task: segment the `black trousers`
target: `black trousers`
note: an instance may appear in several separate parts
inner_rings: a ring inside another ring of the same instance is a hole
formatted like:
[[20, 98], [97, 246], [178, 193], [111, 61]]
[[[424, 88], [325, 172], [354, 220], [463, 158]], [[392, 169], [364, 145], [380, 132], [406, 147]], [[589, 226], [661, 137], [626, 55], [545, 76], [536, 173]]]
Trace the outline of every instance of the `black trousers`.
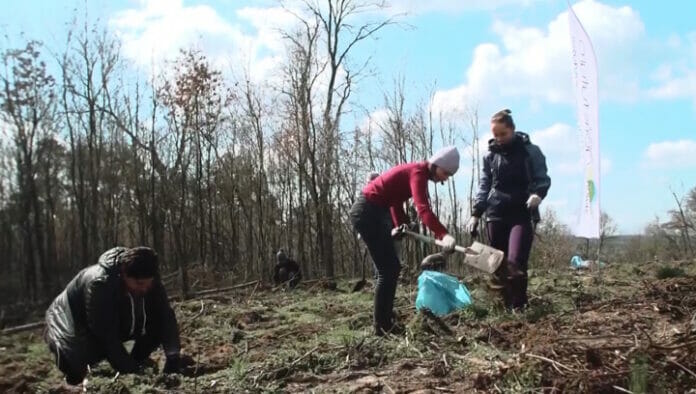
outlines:
[[350, 214], [352, 224], [365, 243], [377, 270], [377, 281], [374, 304], [374, 323], [377, 334], [391, 331], [394, 322], [392, 310], [400, 271], [400, 262], [391, 236], [392, 222], [389, 209], [369, 202], [361, 195], [351, 209]]
[[[45, 333], [44, 338], [48, 345], [49, 349], [54, 356], [57, 368], [65, 375], [67, 383], [74, 385], [80, 384], [88, 373], [88, 365], [93, 365], [106, 358], [106, 355], [103, 348], [96, 339], [91, 336], [80, 338], [67, 344], [63, 341], [51, 339], [51, 335]], [[147, 333], [143, 336], [139, 336], [135, 338], [135, 342], [130, 354], [135, 361], [140, 363], [149, 358], [150, 354], [160, 346], [162, 341], [159, 335]]]

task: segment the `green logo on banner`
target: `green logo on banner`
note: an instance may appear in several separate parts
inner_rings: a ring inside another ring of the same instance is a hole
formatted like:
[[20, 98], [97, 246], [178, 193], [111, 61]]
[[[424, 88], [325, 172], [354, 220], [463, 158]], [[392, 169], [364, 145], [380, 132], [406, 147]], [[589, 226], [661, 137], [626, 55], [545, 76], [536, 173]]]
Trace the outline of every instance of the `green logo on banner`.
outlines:
[[593, 181], [594, 180], [588, 180], [587, 183], [589, 199], [592, 202], [594, 200], [595, 194], [595, 185]]

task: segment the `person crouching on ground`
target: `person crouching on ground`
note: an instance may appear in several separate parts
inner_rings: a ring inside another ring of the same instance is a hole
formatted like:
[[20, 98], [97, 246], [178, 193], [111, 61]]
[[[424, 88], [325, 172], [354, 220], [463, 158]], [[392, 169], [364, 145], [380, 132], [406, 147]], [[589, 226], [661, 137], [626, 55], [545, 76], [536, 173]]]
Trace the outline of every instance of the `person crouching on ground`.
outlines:
[[[180, 341], [177, 321], [160, 279], [157, 254], [148, 247], [125, 248], [115, 247], [102, 254], [97, 264], [84, 268], [68, 284], [52, 303], [46, 313], [46, 330], [44, 336], [50, 350], [54, 355], [57, 368], [64, 373], [68, 384], [75, 385], [82, 382], [88, 371], [87, 366], [106, 358], [113, 368], [120, 373], [137, 373], [154, 350], [161, 345], [167, 357], [163, 373], [178, 373], [180, 366]], [[123, 341], [134, 340], [134, 346], [129, 354], [124, 347]]]
[[276, 263], [274, 267], [274, 274], [273, 279], [275, 285], [286, 285], [291, 289], [297, 286], [302, 279], [302, 275], [299, 264], [295, 260], [288, 258], [283, 249], [279, 249], [276, 255]]
[[456, 242], [432, 211], [428, 195], [428, 181], [443, 182], [456, 173], [459, 166], [459, 154], [456, 147], [450, 146], [442, 149], [426, 161], [402, 164], [394, 167], [371, 180], [363, 189], [361, 194], [352, 207], [350, 213], [352, 224], [365, 243], [378, 271], [374, 305], [374, 326], [376, 335], [383, 335], [392, 331], [394, 327], [393, 305], [400, 268], [400, 263], [391, 234], [392, 228], [404, 224], [408, 224], [408, 219], [402, 204], [412, 197], [420, 220], [434, 233], [435, 237], [443, 241], [447, 250], [453, 250]]

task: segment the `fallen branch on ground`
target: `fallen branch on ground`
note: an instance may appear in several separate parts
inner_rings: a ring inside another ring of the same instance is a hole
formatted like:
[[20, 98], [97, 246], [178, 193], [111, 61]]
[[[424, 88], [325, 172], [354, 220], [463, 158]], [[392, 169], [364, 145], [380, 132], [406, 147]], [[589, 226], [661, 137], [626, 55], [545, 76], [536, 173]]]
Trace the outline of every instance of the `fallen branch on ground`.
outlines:
[[694, 373], [694, 372], [675, 360], [673, 360], [667, 359], [667, 361], [677, 366], [694, 377], [696, 377], [696, 373]]
[[257, 282], [248, 298], [247, 297], [246, 304], [248, 304], [250, 302], [259, 286], [260, 282]]
[[[209, 289], [191, 293], [191, 297], [196, 297], [200, 296], [220, 293], [229, 291], [243, 288], [258, 284], [260, 282], [257, 280], [249, 282], [222, 288]], [[169, 297], [169, 301], [180, 299], [182, 295], [174, 295]]]
[[27, 331], [43, 327], [45, 324], [44, 320], [39, 322], [36, 322], [8, 328], [4, 329], [3, 328], [2, 334], [7, 335], [20, 332]]
[[541, 356], [530, 353], [523, 353], [528, 357], [534, 358], [550, 363], [559, 373], [564, 374], [558, 368], [559, 366], [564, 368], [564, 369], [568, 371], [573, 372], [573, 369], [557, 361]]

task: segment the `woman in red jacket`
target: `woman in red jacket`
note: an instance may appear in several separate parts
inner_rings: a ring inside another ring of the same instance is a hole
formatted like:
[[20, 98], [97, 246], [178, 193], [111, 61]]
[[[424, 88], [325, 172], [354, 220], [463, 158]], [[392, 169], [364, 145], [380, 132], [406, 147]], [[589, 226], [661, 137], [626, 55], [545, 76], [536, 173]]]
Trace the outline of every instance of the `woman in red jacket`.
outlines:
[[442, 149], [426, 161], [402, 164], [392, 168], [373, 179], [364, 187], [361, 194], [351, 210], [351, 222], [365, 243], [378, 271], [374, 309], [374, 326], [377, 335], [383, 335], [391, 331], [394, 325], [392, 310], [400, 268], [400, 262], [391, 235], [391, 229], [400, 225], [409, 223], [402, 204], [412, 197], [420, 220], [434, 233], [435, 237], [444, 241], [447, 249], [452, 250], [455, 245], [455, 240], [434, 214], [430, 206], [428, 194], [428, 181], [443, 182], [456, 173], [459, 166], [459, 154], [455, 146], [450, 146]]

